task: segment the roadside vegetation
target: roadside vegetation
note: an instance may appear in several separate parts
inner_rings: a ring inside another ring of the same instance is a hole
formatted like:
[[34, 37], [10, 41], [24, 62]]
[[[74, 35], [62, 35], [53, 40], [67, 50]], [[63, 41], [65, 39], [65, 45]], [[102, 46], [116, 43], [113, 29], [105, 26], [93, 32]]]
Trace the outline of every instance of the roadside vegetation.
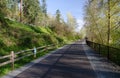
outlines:
[[38, 1], [40, 0], [4, 0], [0, 0], [0, 11], [1, 9], [0, 16], [0, 56], [4, 55], [9, 54], [10, 51], [17, 51], [40, 46], [52, 44], [63, 44], [69, 42], [73, 40], [80, 39], [79, 33], [75, 32], [75, 28], [77, 27], [76, 19], [74, 18], [72, 14], [67, 15], [67, 22], [65, 22], [63, 18], [59, 9], [57, 9], [55, 15], [51, 15], [47, 13], [47, 5], [46, 0], [41, 0], [41, 2]]
[[[65, 44], [69, 43], [69, 42], [77, 40], [81, 38], [79, 35], [80, 34], [76, 32], [75, 29], [77, 26], [76, 20], [70, 12], [68, 16], [67, 14], [67, 22], [63, 19], [61, 13], [59, 9], [57, 9], [55, 15], [51, 15], [47, 13], [47, 7], [46, 0], [41, 0], [41, 4], [39, 1], [40, 0], [0, 0], [0, 57], [1, 57], [5, 55], [9, 55], [11, 51], [17, 52], [23, 50], [31, 49], [31, 48], [43, 46], [47, 45], [54, 44], [55, 46], [52, 50], [56, 49], [56, 48], [64, 45]], [[17, 68], [33, 60], [33, 58], [29, 58], [32, 56], [28, 57], [26, 57], [23, 59], [15, 63], [15, 68]], [[1, 67], [0, 68], [0, 75], [3, 75], [7, 73], [11, 70], [11, 64], [8, 64], [8, 65]], [[50, 50], [41, 53], [37, 55], [37, 59], [38, 58], [44, 55], [50, 51], [52, 51]]]
[[91, 41], [102, 44], [110, 46], [117, 48], [119, 48], [120, 50], [120, 7], [119, 3], [120, 5], [120, 0], [89, 0], [86, 2], [85, 11], [85, 18], [84, 16], [85, 21], [85, 25], [83, 29], [85, 30], [87, 35], [86, 35], [90, 41]]
[[82, 28], [82, 33], [85, 33], [86, 31], [86, 36], [89, 41], [91, 41], [90, 46], [97, 51], [104, 57], [106, 57], [111, 61], [119, 65], [120, 65], [120, 0], [89, 0], [86, 2], [85, 9], [85, 15], [84, 20], [85, 18], [85, 24], [83, 30]]

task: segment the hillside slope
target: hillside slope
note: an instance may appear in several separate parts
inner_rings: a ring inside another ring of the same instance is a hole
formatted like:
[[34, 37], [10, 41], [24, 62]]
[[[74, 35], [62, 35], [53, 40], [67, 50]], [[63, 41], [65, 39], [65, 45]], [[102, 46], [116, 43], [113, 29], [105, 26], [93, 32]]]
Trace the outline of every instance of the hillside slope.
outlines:
[[3, 17], [4, 16], [0, 16], [0, 56], [4, 55], [9, 54], [10, 51], [17, 51], [26, 49], [40, 46], [44, 45], [53, 44], [58, 44], [65, 43], [67, 40], [67, 38], [63, 37], [61, 37], [54, 32], [48, 27], [37, 26], [33, 26], [22, 24], [18, 22], [12, 21], [8, 19]]

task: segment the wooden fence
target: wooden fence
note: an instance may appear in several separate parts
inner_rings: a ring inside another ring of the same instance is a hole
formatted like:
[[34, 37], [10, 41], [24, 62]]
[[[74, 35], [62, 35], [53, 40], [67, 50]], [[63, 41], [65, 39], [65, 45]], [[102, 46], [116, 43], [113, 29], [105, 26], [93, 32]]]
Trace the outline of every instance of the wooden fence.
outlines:
[[[13, 70], [14, 68], [14, 62], [29, 56], [33, 55], [33, 58], [36, 58], [37, 53], [46, 51], [47, 50], [52, 49], [54, 45], [53, 44], [51, 45], [44, 46], [40, 47], [35, 48], [37, 47], [35, 47], [32, 49], [25, 50], [17, 52], [11, 51], [9, 55], [1, 56], [0, 55], [0, 60], [6, 60], [1, 62], [0, 63], [0, 67], [4, 66], [11, 63], [11, 66]], [[36, 51], [39, 50], [41, 51]]]
[[115, 63], [120, 66], [120, 49], [118, 48], [111, 47], [106, 45], [101, 44], [90, 41], [87, 41], [87, 44], [97, 52], [102, 56], [107, 58], [109, 60]]

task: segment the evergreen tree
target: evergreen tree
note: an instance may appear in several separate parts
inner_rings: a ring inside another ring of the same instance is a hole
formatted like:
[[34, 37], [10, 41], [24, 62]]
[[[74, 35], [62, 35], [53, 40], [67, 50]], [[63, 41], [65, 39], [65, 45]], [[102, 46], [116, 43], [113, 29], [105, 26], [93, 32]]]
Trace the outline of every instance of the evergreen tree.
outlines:
[[45, 15], [46, 17], [47, 15], [47, 7], [46, 0], [42, 0], [42, 11]]
[[56, 21], [59, 22], [60, 22], [61, 18], [61, 13], [59, 9], [57, 10], [56, 11]]
[[41, 12], [39, 0], [23, 0], [23, 15], [24, 19], [23, 22], [31, 24], [34, 24], [35, 22], [36, 19], [37, 21], [36, 17], [38, 16], [39, 12]]
[[8, 2], [9, 4], [8, 0], [0, 0], [0, 13], [5, 16], [7, 16], [8, 12]]
[[18, 4], [18, 0], [0, 0], [0, 9], [2, 14], [6, 17], [10, 19], [17, 20], [18, 20], [19, 11]]

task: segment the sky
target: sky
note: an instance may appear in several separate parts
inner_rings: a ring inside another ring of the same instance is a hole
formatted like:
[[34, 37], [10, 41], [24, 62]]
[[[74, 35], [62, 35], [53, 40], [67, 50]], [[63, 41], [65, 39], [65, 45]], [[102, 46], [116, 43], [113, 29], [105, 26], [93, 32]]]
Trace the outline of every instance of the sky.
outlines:
[[83, 20], [84, 14], [84, 8], [86, 0], [46, 0], [47, 6], [47, 12], [54, 15], [57, 9], [59, 9], [63, 18], [64, 18], [64, 20], [68, 19], [66, 18], [66, 14], [69, 12], [75, 17], [79, 26], [78, 29], [79, 29], [83, 26], [84, 22]]

